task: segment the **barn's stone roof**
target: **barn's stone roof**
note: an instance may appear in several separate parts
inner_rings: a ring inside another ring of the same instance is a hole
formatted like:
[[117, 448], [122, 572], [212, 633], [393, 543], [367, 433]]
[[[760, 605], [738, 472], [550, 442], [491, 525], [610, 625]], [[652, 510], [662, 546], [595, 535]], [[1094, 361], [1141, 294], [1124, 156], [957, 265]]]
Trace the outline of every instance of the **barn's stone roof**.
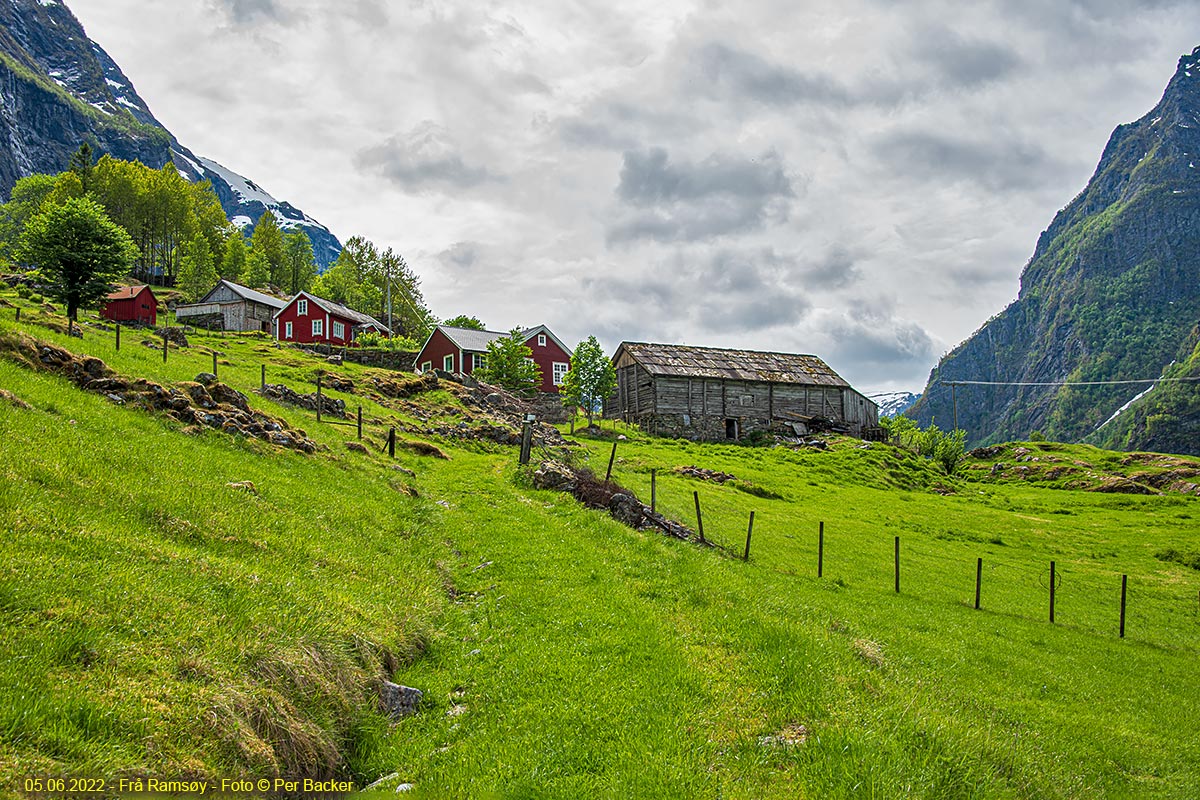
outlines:
[[612, 360], [620, 367], [623, 353], [652, 375], [773, 382], [773, 383], [849, 387], [848, 383], [818, 357], [810, 355], [703, 347], [669, 344], [622, 342]]

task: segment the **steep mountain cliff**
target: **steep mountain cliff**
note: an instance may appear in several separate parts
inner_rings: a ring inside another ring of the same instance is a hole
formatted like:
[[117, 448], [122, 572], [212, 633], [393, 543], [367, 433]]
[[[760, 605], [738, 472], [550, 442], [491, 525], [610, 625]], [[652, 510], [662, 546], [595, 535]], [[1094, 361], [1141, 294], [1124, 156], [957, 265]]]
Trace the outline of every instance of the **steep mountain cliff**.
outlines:
[[324, 267], [340, 253], [341, 245], [328, 229], [288, 203], [278, 201], [249, 180], [210, 160], [198, 158], [159, 123], [119, 67], [98, 44], [91, 41], [66, 5], [55, 0], [10, 0], [0, 3], [0, 199], [7, 197], [17, 179], [34, 173], [59, 173], [82, 142], [89, 141], [97, 151], [159, 168], [171, 160], [188, 180], [210, 180], [228, 217], [243, 228], [254, 223], [270, 207], [284, 229], [301, 226], [313, 241], [315, 259]]
[[[1028, 437], [1033, 430], [1063, 441], [1123, 438], [1122, 445], [1147, 447], [1145, 438], [1131, 437], [1120, 417], [1132, 419], [1157, 390], [1133, 402], [1150, 384], [1011, 386], [1158, 378], [1171, 363], [1192, 353], [1187, 344], [1200, 313], [1200, 47], [1182, 58], [1157, 107], [1137, 121], [1116, 128], [1086, 189], [1054, 217], [1022, 273], [1019, 298], [941, 360], [933, 372], [920, 401], [907, 413], [922, 423], [950, 427], [955, 416], [973, 444]], [[1200, 452], [1200, 442], [1166, 431], [1180, 422], [1158, 412], [1159, 440], [1182, 452]], [[1180, 382], [1172, 391], [1193, 398], [1198, 386]], [[952, 391], [952, 381], [986, 381], [1002, 385], [963, 385]]]

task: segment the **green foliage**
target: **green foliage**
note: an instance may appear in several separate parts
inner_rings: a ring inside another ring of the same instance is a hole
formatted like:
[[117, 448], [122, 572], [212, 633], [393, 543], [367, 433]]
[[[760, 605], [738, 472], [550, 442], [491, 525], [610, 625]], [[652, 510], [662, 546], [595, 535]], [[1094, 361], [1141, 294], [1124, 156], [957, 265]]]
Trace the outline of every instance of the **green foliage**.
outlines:
[[590, 336], [577, 345], [572, 355], [569, 368], [560, 390], [563, 403], [570, 408], [582, 407], [587, 415], [589, 427], [594, 415], [604, 401], [616, 388], [617, 382], [615, 369], [610, 359], [606, 357], [595, 336]]
[[200, 234], [207, 240], [210, 253], [222, 253], [231, 227], [209, 182], [193, 184], [182, 177], [172, 162], [157, 171], [138, 163], [120, 160], [105, 154], [96, 164], [89, 180], [89, 194], [101, 204], [113, 220], [127, 231], [140, 250], [134, 268], [134, 277], [147, 282], [165, 279], [168, 283], [176, 278], [184, 249], [182, 245]]
[[221, 277], [227, 280], [240, 283], [241, 277], [246, 268], [248, 253], [245, 237], [237, 230], [233, 230], [227, 238], [222, 258], [220, 271]]
[[252, 251], [260, 254], [265, 258], [269, 271], [269, 284], [278, 287], [284, 287], [287, 283], [286, 256], [283, 235], [272, 211], [268, 208], [255, 224], [250, 241]]
[[925, 429], [921, 429], [915, 421], [908, 417], [902, 415], [888, 419], [881, 419], [881, 426], [887, 429], [890, 441], [924, 458], [939, 464], [947, 475], [955, 474], [964, 457], [966, 437], [964, 431], [958, 430], [952, 432], [942, 431], [933, 422]]
[[540, 384], [542, 379], [541, 369], [532, 359], [532, 350], [524, 344], [521, 328], [515, 328], [507, 335], [488, 343], [484, 367], [474, 370], [473, 374], [481, 380], [497, 385], [520, 394], [532, 394]]
[[136, 255], [136, 248], [125, 231], [110, 220], [98, 204], [88, 198], [73, 198], [60, 205], [50, 206], [29, 221], [21, 238], [17, 254], [20, 259], [35, 266], [45, 281], [50, 285], [49, 294], [67, 307], [68, 317], [74, 320], [80, 307], [89, 307], [110, 291], [112, 281], [126, 273]]
[[381, 253], [373, 243], [361, 236], [355, 236], [346, 242], [336, 261], [314, 282], [313, 293], [371, 315], [388, 325], [388, 289], [390, 284], [391, 308], [391, 323], [397, 332], [413, 339], [424, 339], [433, 327], [434, 317], [425, 306], [418, 279], [401, 256], [390, 248]]
[[308, 291], [317, 275], [317, 268], [310, 239], [302, 228], [298, 227], [284, 236], [285, 280], [283, 286], [289, 295], [294, 295], [302, 291]]
[[0, 260], [11, 261], [27, 221], [37, 214], [55, 189], [57, 176], [36, 174], [18, 180], [14, 186], [9, 202], [0, 205]]
[[485, 331], [486, 327], [484, 323], [476, 317], [465, 315], [459, 315], [443, 321], [441, 324], [451, 327], [480, 331]]
[[92, 149], [88, 142], [84, 141], [70, 159], [68, 166], [68, 171], [74, 173], [78, 178], [83, 191], [85, 195], [90, 189], [89, 185], [94, 171], [94, 157]]
[[215, 286], [219, 278], [209, 246], [208, 240], [198, 232], [191, 240], [183, 245], [183, 252], [176, 286], [189, 302], [194, 302], [203, 296]]
[[411, 352], [417, 352], [420, 348], [420, 342], [405, 336], [387, 337], [373, 331], [366, 331], [357, 335], [354, 340], [359, 346], [387, 350]]
[[258, 289], [267, 288], [270, 281], [270, 265], [265, 255], [260, 252], [251, 250], [247, 257], [247, 266], [241, 282], [249, 288]]

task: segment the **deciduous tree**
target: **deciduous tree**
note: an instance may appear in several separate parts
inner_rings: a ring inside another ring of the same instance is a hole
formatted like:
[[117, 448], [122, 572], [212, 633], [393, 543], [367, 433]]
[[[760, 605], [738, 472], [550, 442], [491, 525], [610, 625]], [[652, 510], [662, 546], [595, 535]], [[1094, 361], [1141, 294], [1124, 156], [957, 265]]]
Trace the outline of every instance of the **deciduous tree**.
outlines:
[[488, 343], [484, 367], [475, 370], [473, 374], [482, 380], [521, 394], [532, 394], [540, 384], [542, 379], [540, 367], [533, 361], [531, 349], [524, 344], [521, 328], [514, 328], [508, 335]]
[[109, 219], [100, 205], [88, 198], [70, 198], [60, 205], [50, 205], [29, 221], [21, 238], [17, 255], [19, 259], [36, 267], [49, 285], [48, 294], [66, 306], [68, 317], [75, 321], [79, 307], [89, 307], [110, 291], [112, 281], [127, 273], [137, 255], [137, 249], [125, 230]]
[[570, 367], [563, 380], [563, 384], [560, 391], [564, 404], [571, 408], [582, 406], [587, 414], [589, 427], [592, 423], [594, 414], [603, 401], [618, 386], [615, 369], [610, 359], [605, 356], [595, 336], [590, 336], [577, 345], [571, 358]]

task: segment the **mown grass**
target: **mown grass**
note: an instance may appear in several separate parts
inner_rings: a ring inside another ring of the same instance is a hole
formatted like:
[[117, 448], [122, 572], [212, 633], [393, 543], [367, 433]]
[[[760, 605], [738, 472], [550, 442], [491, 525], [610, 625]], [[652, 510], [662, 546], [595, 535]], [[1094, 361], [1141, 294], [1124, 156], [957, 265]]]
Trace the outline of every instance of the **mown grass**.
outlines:
[[[343, 449], [354, 433], [251, 395], [251, 403], [302, 427], [328, 449], [307, 457], [216, 432], [185, 436], [178, 425], [78, 391], [64, 381], [0, 360], [0, 385], [33, 406], [22, 410], [0, 399], [0, 524], [7, 532], [0, 558], [0, 767], [8, 792], [31, 774], [227, 775], [330, 769], [358, 781], [412, 782], [423, 796], [580, 797], [1000, 797], [1189, 796], [1200, 781], [1200, 707], [1193, 675], [1200, 634], [1197, 572], [1155, 553], [1194, 550], [1196, 498], [1118, 496], [954, 479], [887, 446], [806, 452], [652, 440], [631, 431], [619, 447], [613, 476], [648, 500], [649, 469], [658, 469], [659, 508], [692, 525], [692, 490], [700, 491], [707, 535], [740, 554], [749, 510], [757, 512], [751, 560], [628, 529], [562, 495], [530, 489], [510, 450], [437, 442], [450, 461], [396, 453], [415, 478], [395, 472], [377, 450], [385, 425], [416, 422], [405, 409], [362, 401], [376, 449], [367, 456]], [[164, 368], [160, 353], [124, 344], [117, 355], [100, 335], [72, 341], [34, 323], [21, 327], [50, 341], [99, 356], [120, 372], [162, 381], [186, 380], [211, 367], [211, 355], [172, 350]], [[301, 381], [324, 362], [257, 341], [229, 338], [220, 377], [243, 391], [258, 385], [258, 358], [271, 358], [268, 380]], [[385, 676], [427, 692], [421, 713], [392, 725], [374, 706], [372, 686]], [[690, 464], [723, 470], [782, 497], [774, 499], [675, 475], [672, 468]], [[1041, 576], [1052, 557], [1064, 572], [1055, 626], [1048, 623]], [[1128, 638], [1116, 636], [1120, 573], [1130, 574]], [[417, 399], [448, 420], [461, 410], [452, 393]], [[584, 455], [602, 473], [611, 444], [579, 438]], [[902, 593], [892, 592], [892, 541], [902, 536]], [[984, 556], [983, 611], [973, 610], [975, 557]], [[826, 522], [824, 579], [816, 579], [816, 524]], [[361, 379], [371, 371], [345, 364], [333, 371]], [[259, 497], [225, 485], [252, 480]], [[14, 326], [3, 308], [0, 335]]]

